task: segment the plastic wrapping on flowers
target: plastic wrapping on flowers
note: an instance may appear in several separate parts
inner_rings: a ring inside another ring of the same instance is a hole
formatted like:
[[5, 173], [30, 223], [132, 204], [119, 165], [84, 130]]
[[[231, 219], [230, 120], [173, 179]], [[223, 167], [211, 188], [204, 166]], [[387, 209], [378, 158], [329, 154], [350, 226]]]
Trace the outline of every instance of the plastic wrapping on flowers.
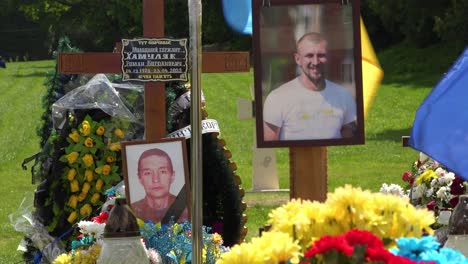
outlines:
[[[134, 123], [141, 123], [141, 121], [130, 111], [113, 85], [104, 74], [97, 74], [84, 85], [74, 89], [55, 102], [52, 107], [52, 116], [55, 129], [61, 129], [66, 121], [69, 110], [80, 110], [99, 109], [109, 115], [109, 116]], [[133, 89], [140, 89], [136, 84]]]

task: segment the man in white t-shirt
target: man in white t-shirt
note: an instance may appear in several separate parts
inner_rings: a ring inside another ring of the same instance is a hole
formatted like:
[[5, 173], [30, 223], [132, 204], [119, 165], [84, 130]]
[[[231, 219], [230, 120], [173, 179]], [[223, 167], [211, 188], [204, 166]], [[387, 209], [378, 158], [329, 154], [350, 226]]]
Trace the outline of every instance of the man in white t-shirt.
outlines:
[[325, 69], [327, 61], [327, 42], [320, 33], [307, 33], [298, 40], [296, 47], [297, 51], [294, 55], [295, 61], [300, 69], [300, 75], [294, 79], [282, 85], [270, 93], [265, 100], [263, 112], [264, 130], [264, 141], [285, 140], [332, 139], [351, 137], [356, 133], [356, 104], [354, 98], [344, 87], [325, 79]]

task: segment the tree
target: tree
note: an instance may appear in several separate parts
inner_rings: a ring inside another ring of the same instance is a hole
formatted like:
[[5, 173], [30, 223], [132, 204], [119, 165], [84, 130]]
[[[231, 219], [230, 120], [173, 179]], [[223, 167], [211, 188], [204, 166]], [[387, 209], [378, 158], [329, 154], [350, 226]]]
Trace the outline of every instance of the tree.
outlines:
[[[66, 35], [82, 50], [105, 51], [110, 51], [121, 38], [142, 37], [142, 0], [95, 0], [91, 1], [83, 0], [28, 0], [20, 4], [18, 0], [8, 0], [17, 2], [21, 11], [29, 18], [38, 23], [50, 33], [50, 43], [56, 43], [59, 37]], [[248, 40], [249, 36], [238, 36], [229, 29], [224, 21], [220, 0], [203, 0], [203, 43], [220, 43], [232, 41]], [[180, 38], [189, 36], [187, 0], [165, 0], [165, 32], [168, 37]], [[250, 43], [247, 41], [248, 46], [245, 48], [250, 48]]]

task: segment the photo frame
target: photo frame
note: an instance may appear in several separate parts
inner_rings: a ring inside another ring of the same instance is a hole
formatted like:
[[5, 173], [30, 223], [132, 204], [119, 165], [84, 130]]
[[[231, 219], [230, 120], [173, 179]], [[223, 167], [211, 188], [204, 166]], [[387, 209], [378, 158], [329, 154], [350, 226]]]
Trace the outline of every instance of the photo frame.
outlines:
[[145, 221], [151, 220], [154, 223], [160, 222], [165, 224], [172, 220], [177, 222], [190, 221], [190, 186], [187, 157], [186, 142], [184, 138], [172, 138], [170, 139], [164, 139], [148, 141], [136, 141], [122, 142], [122, 155], [126, 197], [128, 203], [137, 217]]
[[252, 5], [254, 61], [255, 103], [257, 137], [257, 145], [262, 148], [269, 147], [320, 146], [364, 144], [364, 120], [362, 78], [359, 0], [253, 0]]

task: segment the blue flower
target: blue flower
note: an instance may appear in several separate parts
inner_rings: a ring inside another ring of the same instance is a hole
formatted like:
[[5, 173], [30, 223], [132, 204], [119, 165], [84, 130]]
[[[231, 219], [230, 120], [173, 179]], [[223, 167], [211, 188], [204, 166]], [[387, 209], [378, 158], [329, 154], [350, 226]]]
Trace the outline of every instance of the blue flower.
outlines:
[[394, 248], [389, 250], [394, 254], [411, 259], [411, 260], [416, 261], [436, 262], [438, 264], [468, 264], [468, 259], [464, 257], [465, 256], [458, 251], [448, 248], [440, 248], [440, 245], [433, 236], [426, 236], [419, 239], [413, 237], [409, 238], [403, 237], [396, 240], [398, 248]]

